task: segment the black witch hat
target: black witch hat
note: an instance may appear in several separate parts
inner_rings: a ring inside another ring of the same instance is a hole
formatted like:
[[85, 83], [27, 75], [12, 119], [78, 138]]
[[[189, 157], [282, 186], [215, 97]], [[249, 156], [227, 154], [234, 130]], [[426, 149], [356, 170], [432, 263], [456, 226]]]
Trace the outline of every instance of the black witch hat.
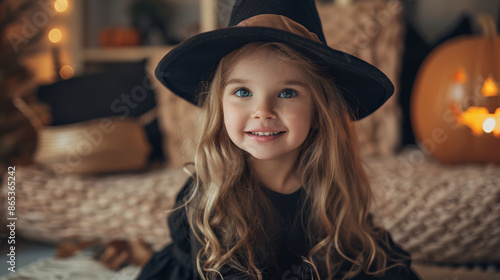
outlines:
[[342, 95], [355, 115], [355, 119], [360, 119], [372, 113], [386, 102], [393, 93], [394, 88], [391, 82], [382, 72], [372, 65], [362, 60], [341, 51], [328, 47], [323, 33], [321, 23], [314, 0], [237, 0], [232, 10], [229, 27], [217, 30], [199, 34], [184, 41], [168, 53], [157, 66], [155, 74], [159, 81], [174, 93], [192, 103], [196, 104], [202, 81], [208, 81], [222, 58], [234, 50], [252, 42], [276, 42], [285, 44], [306, 56], [313, 62], [318, 64], [331, 74]]

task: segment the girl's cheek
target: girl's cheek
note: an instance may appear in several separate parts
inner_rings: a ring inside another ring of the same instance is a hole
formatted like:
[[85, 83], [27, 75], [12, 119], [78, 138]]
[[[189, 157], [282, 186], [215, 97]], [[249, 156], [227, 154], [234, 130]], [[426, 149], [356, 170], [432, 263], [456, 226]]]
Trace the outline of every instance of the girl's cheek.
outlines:
[[238, 115], [239, 110], [236, 108], [231, 106], [227, 106], [223, 111], [224, 115], [224, 124], [226, 128], [226, 130], [230, 131], [230, 130], [235, 128], [238, 124], [241, 118], [239, 114]]
[[296, 121], [307, 118], [310, 118], [312, 114], [310, 108], [302, 106], [286, 106], [283, 110], [283, 116], [287, 119]]

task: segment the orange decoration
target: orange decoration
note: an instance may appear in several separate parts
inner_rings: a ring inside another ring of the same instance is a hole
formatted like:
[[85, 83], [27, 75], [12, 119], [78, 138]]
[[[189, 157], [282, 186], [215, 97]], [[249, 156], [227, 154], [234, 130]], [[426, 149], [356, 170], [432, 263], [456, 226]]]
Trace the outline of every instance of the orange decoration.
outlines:
[[496, 31], [494, 21], [488, 18], [482, 18], [483, 28], [488, 25], [486, 36], [462, 36], [445, 42], [439, 46], [426, 58], [419, 71], [412, 94], [411, 107], [411, 119], [416, 138], [423, 149], [440, 161], [449, 163], [470, 162], [495, 162], [500, 163], [500, 95], [498, 89], [500, 78], [500, 37]]
[[135, 46], [140, 45], [141, 41], [141, 37], [140, 32], [136, 29], [132, 28], [128, 28], [122, 27], [124, 28], [115, 28], [105, 29], [101, 31], [100, 36], [100, 45], [103, 47], [118, 47]]

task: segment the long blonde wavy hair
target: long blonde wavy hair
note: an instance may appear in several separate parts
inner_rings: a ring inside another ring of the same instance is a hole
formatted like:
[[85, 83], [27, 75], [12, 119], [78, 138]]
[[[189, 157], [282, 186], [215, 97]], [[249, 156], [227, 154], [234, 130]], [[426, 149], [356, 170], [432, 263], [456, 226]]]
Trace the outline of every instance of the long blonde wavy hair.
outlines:
[[[372, 196], [369, 182], [358, 157], [356, 139], [353, 128], [351, 113], [331, 78], [318, 66], [293, 49], [278, 43], [250, 43], [225, 56], [220, 62], [212, 78], [211, 84], [201, 95], [202, 111], [195, 155], [195, 186], [186, 198], [187, 217], [191, 228], [201, 247], [196, 256], [196, 269], [202, 279], [217, 279], [224, 266], [259, 280], [263, 277], [258, 264], [265, 260], [269, 243], [267, 227], [273, 224], [272, 205], [253, 174], [247, 160], [247, 154], [232, 143], [225, 129], [223, 119], [222, 95], [229, 74], [241, 58], [260, 49], [271, 50], [281, 59], [301, 69], [312, 94], [314, 109], [311, 131], [302, 145], [295, 169], [301, 181], [309, 211], [307, 216], [303, 218], [303, 226], [311, 243], [307, 256], [303, 256], [303, 262], [307, 264], [310, 273], [319, 279], [344, 279], [362, 272], [380, 277], [388, 267], [388, 256], [380, 244], [387, 244], [382, 231], [378, 230], [370, 223], [369, 212]], [[344, 272], [346, 265], [351, 269]]]

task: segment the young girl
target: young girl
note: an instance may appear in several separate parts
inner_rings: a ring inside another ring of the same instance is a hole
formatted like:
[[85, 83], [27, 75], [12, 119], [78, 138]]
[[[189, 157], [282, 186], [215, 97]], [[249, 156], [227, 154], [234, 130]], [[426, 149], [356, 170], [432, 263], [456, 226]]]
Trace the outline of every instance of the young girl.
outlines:
[[176, 208], [169, 220], [173, 242], [153, 256], [140, 275], [140, 279], [418, 279], [410, 269], [410, 256], [392, 242], [389, 234], [373, 225], [369, 212], [371, 199], [370, 185], [358, 158], [352, 122], [373, 112], [392, 95], [393, 86], [384, 74], [367, 63], [326, 46], [314, 0], [242, 0], [236, 2], [231, 16], [230, 27], [198, 35], [184, 42], [167, 54], [157, 67], [156, 76], [164, 85], [183, 98], [202, 107], [201, 126], [195, 154], [195, 173], [178, 195]]

